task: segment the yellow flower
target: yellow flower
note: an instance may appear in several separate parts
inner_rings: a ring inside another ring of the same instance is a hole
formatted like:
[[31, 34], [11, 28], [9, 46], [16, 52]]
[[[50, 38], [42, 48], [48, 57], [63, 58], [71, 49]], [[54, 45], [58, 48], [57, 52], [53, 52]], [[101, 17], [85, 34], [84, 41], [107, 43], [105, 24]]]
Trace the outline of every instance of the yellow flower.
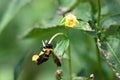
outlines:
[[65, 24], [64, 22], [65, 26], [70, 27], [74, 27], [79, 23], [76, 17], [76, 16], [73, 15], [73, 14], [69, 14], [65, 16]]
[[34, 55], [33, 54], [32, 61], [37, 62], [37, 60], [39, 57], [39, 55]]

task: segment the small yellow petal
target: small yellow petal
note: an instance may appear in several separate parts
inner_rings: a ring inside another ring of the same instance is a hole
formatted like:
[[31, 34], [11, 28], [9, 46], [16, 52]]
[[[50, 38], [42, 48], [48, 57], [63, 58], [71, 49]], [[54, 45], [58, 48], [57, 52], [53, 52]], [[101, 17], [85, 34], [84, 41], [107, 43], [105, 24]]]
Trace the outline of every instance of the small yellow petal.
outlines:
[[33, 61], [37, 62], [37, 59], [40, 57], [37, 55], [33, 55], [32, 60]]
[[69, 14], [65, 16], [65, 24], [64, 22], [65, 26], [70, 27], [74, 27], [79, 23], [76, 17], [76, 16], [73, 15], [73, 14]]

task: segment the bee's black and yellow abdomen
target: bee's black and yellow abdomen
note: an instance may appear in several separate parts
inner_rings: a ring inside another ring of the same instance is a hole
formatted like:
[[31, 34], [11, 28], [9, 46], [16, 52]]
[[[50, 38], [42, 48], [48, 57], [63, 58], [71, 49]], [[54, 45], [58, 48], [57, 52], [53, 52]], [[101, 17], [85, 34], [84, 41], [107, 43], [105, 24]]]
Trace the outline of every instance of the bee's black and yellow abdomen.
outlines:
[[42, 63], [47, 61], [49, 59], [50, 53], [51, 55], [53, 51], [53, 47], [52, 44], [50, 44], [46, 43], [45, 46], [44, 45], [40, 53], [38, 54], [40, 55], [35, 55], [32, 57], [32, 61], [35, 61], [38, 65], [42, 64]]
[[47, 61], [49, 59], [49, 55], [45, 54], [42, 54], [42, 56], [41, 54], [37, 60], [37, 64], [39, 65], [42, 64], [42, 63]]

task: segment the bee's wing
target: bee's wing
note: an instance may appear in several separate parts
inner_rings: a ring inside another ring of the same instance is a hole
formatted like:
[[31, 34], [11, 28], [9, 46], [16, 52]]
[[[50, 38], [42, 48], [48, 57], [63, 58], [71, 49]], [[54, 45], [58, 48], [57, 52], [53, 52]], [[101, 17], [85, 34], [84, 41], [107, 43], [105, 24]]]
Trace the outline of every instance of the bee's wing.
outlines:
[[59, 58], [53, 53], [52, 55], [53, 57], [54, 62], [58, 67], [61, 66], [61, 62]]

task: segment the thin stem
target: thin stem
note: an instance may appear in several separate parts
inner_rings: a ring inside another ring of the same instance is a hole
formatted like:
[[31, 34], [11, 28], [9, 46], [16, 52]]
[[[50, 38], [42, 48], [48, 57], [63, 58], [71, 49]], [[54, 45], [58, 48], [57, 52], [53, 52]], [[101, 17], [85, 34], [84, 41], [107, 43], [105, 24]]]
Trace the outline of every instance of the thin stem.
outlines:
[[72, 69], [71, 58], [71, 54], [70, 43], [68, 49], [69, 62], [69, 76], [70, 80], [72, 80]]
[[97, 29], [100, 25], [100, 21], [101, 15], [101, 4], [100, 0], [98, 0], [98, 16], [97, 25]]
[[65, 35], [64, 33], [57, 33], [53, 36], [52, 36], [48, 43], [49, 44], [53, 41], [55, 37], [62, 35], [66, 36]]
[[114, 51], [108, 42], [106, 42], [106, 43], [111, 51], [112, 55], [115, 57], [119, 64], [120, 64], [120, 60], [119, 59], [116, 55]]
[[[69, 72], [69, 80], [72, 80], [72, 70], [71, 57], [71, 50], [70, 45], [69, 43], [68, 52], [69, 60], [68, 60]], [[67, 36], [69, 37], [69, 31], [66, 27]]]
[[100, 53], [97, 43], [97, 38], [95, 38], [96, 46], [97, 55], [98, 61], [98, 77], [99, 79], [97, 80], [102, 80], [102, 73], [101, 60]]
[[[97, 50], [96, 48], [97, 52], [98, 62], [98, 69], [99, 77], [98, 75], [99, 80], [102, 80], [102, 73], [101, 60], [100, 53], [97, 42], [97, 38], [95, 39], [96, 43], [96, 46]], [[97, 32], [100, 25], [101, 12], [101, 4], [100, 0], [98, 0], [98, 18], [97, 23], [96, 30]]]

